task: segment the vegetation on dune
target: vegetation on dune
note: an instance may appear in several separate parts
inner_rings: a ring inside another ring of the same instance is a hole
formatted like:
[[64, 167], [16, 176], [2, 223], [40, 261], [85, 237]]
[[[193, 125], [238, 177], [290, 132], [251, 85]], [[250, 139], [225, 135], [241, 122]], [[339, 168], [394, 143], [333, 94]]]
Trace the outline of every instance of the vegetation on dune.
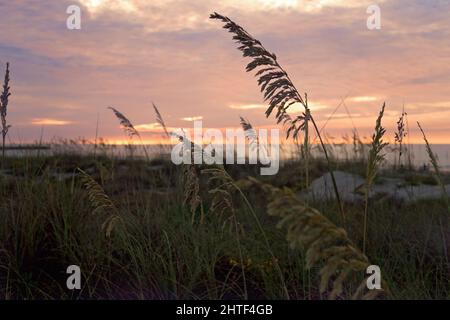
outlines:
[[[353, 138], [354, 156], [339, 161], [333, 157], [333, 150], [309, 109], [307, 94], [300, 94], [277, 58], [243, 28], [227, 17], [214, 13], [210, 18], [222, 21], [245, 56], [251, 58], [246, 71], [255, 71], [261, 91], [267, 104], [266, 117], [276, 111], [276, 122], [285, 126], [286, 136], [301, 146], [300, 156], [286, 161], [276, 176], [257, 177], [254, 165], [215, 165], [185, 164], [177, 166], [162, 157], [151, 159], [144, 145], [145, 160], [135, 157], [130, 143], [130, 156], [122, 158], [102, 152], [97, 130], [93, 152], [81, 155], [75, 152], [44, 157], [29, 154], [22, 157], [4, 157], [0, 181], [0, 299], [358, 299], [450, 299], [450, 267], [448, 258], [449, 218], [450, 206], [447, 192], [437, 159], [420, 125], [434, 172], [435, 181], [442, 189], [442, 199], [400, 204], [388, 197], [368, 200], [384, 161], [386, 129], [382, 126], [385, 104], [378, 115], [371, 143], [365, 145], [354, 130]], [[344, 203], [340, 196], [334, 173], [337, 169], [364, 174], [364, 201]], [[327, 173], [331, 176], [335, 198], [330, 201], [305, 197], [311, 187], [311, 180]], [[10, 126], [6, 122], [8, 99], [10, 95], [8, 63], [0, 102], [4, 155], [6, 135]], [[67, 266], [75, 264], [82, 268], [82, 290], [70, 291], [65, 287]], [[430, 176], [413, 170], [397, 172], [395, 168], [384, 168], [390, 175], [403, 174], [410, 185], [430, 182]], [[117, 109], [110, 107], [129, 139], [142, 137], [129, 119]], [[367, 267], [373, 264], [381, 267], [382, 289], [367, 289]], [[240, 123], [251, 150], [261, 148], [255, 130], [248, 120], [241, 116]], [[406, 114], [404, 110], [397, 124], [395, 140], [400, 146], [398, 160], [400, 167], [404, 146]], [[323, 158], [313, 158], [309, 125], [317, 135]], [[176, 135], [186, 151], [198, 151], [205, 155], [203, 146], [195, 144], [183, 136]], [[158, 108], [153, 103], [153, 110], [166, 138], [172, 136]], [[287, 112], [294, 103], [302, 105], [305, 111], [295, 116]]]
[[369, 203], [369, 196], [370, 190], [372, 186], [377, 175], [378, 170], [380, 165], [384, 159], [383, 149], [389, 144], [383, 142], [383, 137], [386, 131], [382, 126], [381, 122], [384, 115], [385, 107], [384, 103], [377, 119], [375, 129], [375, 133], [373, 134], [371, 146], [369, 153], [367, 164], [365, 192], [364, 229], [363, 253], [366, 253], [367, 231], [367, 227]]
[[6, 68], [4, 80], [2, 93], [0, 97], [0, 114], [2, 125], [2, 161], [4, 160], [5, 154], [5, 143], [6, 137], [11, 126], [7, 123], [7, 114], [9, 99], [11, 95], [9, 83], [10, 81], [10, 76], [9, 63], [7, 63]]
[[[1, 179], [0, 234], [0, 298], [63, 298], [104, 298], [171, 299], [286, 298], [286, 290], [290, 299], [312, 299], [329, 298], [335, 288], [339, 289], [338, 273], [332, 273], [325, 291], [321, 293], [322, 269], [326, 266], [334, 249], [352, 243], [357, 253], [363, 242], [362, 221], [364, 204], [345, 204], [348, 221], [346, 231], [348, 240], [330, 238], [340, 220], [334, 202], [310, 202], [308, 208], [288, 190], [277, 188], [280, 193], [268, 194], [259, 185], [238, 177], [250, 175], [260, 180], [249, 166], [226, 166], [232, 178], [251, 204], [251, 209], [235, 188], [229, 189], [219, 181], [209, 181], [210, 173], [199, 174], [198, 186], [204, 209], [198, 208], [193, 218], [190, 207], [184, 205], [185, 191], [182, 168], [160, 160], [149, 163], [136, 159], [120, 160], [108, 157], [85, 156], [74, 159], [70, 155], [50, 158], [7, 158], [6, 167], [15, 177], [3, 175]], [[442, 201], [424, 201], [402, 206], [384, 199], [372, 201], [368, 227], [371, 240], [366, 253], [369, 262], [381, 266], [383, 280], [394, 299], [441, 299], [450, 297], [448, 263], [442, 249], [441, 229], [438, 218], [447, 214]], [[310, 233], [296, 231], [296, 223], [324, 221], [326, 228], [317, 245], [310, 244], [320, 257], [315, 264], [307, 264], [312, 257], [302, 241], [293, 251], [289, 245], [298, 237], [313, 237], [320, 229]], [[88, 173], [104, 191], [101, 200], [106, 195], [114, 205], [121, 219], [107, 237], [105, 223], [115, 210], [90, 200], [91, 192], [86, 187], [86, 177], [79, 173], [77, 167]], [[65, 288], [65, 269], [72, 264], [80, 265], [83, 273], [83, 289], [72, 293]], [[355, 270], [348, 275], [337, 298], [351, 298], [366, 275]], [[272, 186], [283, 176], [292, 175], [292, 168], [299, 168], [299, 162], [281, 168], [279, 176], [265, 178], [265, 185]], [[74, 175], [64, 180], [56, 179], [51, 173], [63, 167]], [[318, 160], [313, 160], [314, 176], [325, 172]], [[340, 164], [340, 170], [351, 170], [353, 163]], [[208, 192], [219, 187], [229, 190], [224, 197], [221, 192]], [[263, 231], [256, 225], [255, 218], [250, 210], [254, 212]], [[299, 180], [298, 187], [302, 187], [304, 180]], [[281, 230], [275, 227], [282, 220]]]

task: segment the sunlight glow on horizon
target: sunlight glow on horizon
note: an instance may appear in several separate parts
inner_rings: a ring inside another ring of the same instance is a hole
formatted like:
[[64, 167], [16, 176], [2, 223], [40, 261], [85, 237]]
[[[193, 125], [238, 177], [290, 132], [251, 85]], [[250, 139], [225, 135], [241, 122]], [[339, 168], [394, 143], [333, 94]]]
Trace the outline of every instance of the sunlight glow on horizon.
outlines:
[[137, 8], [131, 1], [121, 0], [78, 0], [81, 4], [87, 8], [91, 13], [95, 14], [101, 12], [102, 10], [109, 9], [129, 13], [136, 12]]
[[204, 119], [203, 118], [203, 116], [195, 116], [191, 117], [186, 117], [179, 119], [185, 121], [192, 122], [200, 120]]
[[34, 125], [51, 126], [63, 126], [73, 124], [73, 122], [71, 121], [62, 120], [46, 118], [36, 118], [38, 119], [34, 119], [30, 122]]
[[[228, 106], [230, 107], [228, 108], [239, 110], [265, 109], [267, 109], [269, 105], [265, 104], [233, 104]], [[300, 113], [304, 111], [304, 106], [299, 103], [295, 103], [289, 107], [288, 112], [289, 113]], [[311, 110], [323, 110], [331, 107], [327, 105], [322, 103], [309, 103], [309, 106]]]
[[371, 102], [378, 101], [379, 99], [378, 97], [372, 96], [357, 96], [349, 98], [350, 101], [357, 102]]
[[263, 109], [267, 108], [267, 105], [263, 104], [233, 104], [228, 107], [232, 109], [242, 110], [259, 109]]
[[[175, 140], [169, 139], [161, 134], [161, 136], [153, 138], [142, 137], [142, 143], [138, 139], [132, 140], [116, 136], [108, 137], [101, 137], [107, 145], [126, 145], [130, 144], [135, 145], [174, 145], [180, 143]], [[328, 142], [336, 144], [344, 144], [353, 145], [353, 141], [345, 141], [351, 136], [349, 131], [347, 135], [329, 135]], [[433, 145], [439, 145], [448, 144], [448, 142], [445, 135], [438, 135], [435, 134], [427, 136], [433, 149]], [[409, 144], [416, 145], [423, 145], [424, 143], [422, 136], [418, 133], [411, 136], [409, 140], [405, 145]], [[283, 145], [293, 145], [295, 144], [292, 139], [286, 140], [284, 139], [285, 135], [280, 130], [280, 143]], [[365, 144], [369, 144], [371, 142], [371, 138], [369, 132], [367, 134], [362, 133], [360, 138]], [[389, 142], [389, 146], [394, 147], [395, 145], [393, 137], [386, 137], [385, 141]], [[316, 144], [320, 143], [311, 136], [311, 144]], [[330, 137], [334, 137], [331, 141]]]

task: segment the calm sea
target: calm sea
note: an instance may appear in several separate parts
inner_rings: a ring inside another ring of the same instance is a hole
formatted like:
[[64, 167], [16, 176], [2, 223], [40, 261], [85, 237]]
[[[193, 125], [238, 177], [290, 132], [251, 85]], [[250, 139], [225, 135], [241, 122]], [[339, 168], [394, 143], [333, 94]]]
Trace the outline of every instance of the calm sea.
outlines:
[[[123, 158], [132, 155], [136, 157], [145, 157], [144, 147], [140, 145], [131, 146], [121, 145], [105, 145], [96, 147], [90, 144], [82, 145], [80, 144], [68, 145], [53, 145], [46, 149], [33, 149], [32, 145], [24, 149], [10, 149], [6, 151], [6, 156], [48, 156], [66, 154], [79, 154], [83, 155], [96, 153], [114, 157]], [[406, 164], [410, 161], [416, 167], [429, 166], [429, 161], [425, 145], [419, 144], [407, 146], [402, 155], [402, 163]], [[368, 147], [366, 146], [364, 151], [354, 149], [353, 145], [328, 145], [328, 149], [331, 157], [341, 160], [350, 160], [356, 157], [367, 156]], [[450, 144], [436, 144], [431, 147], [439, 161], [439, 164], [443, 171], [450, 171]], [[168, 145], [161, 146], [155, 145], [147, 145], [145, 148], [150, 158], [157, 158], [162, 154], [169, 155], [172, 147]], [[280, 151], [280, 160], [281, 162], [300, 155], [297, 147], [293, 145], [282, 145]], [[398, 150], [393, 146], [388, 146], [384, 152], [386, 156], [386, 163], [391, 164], [398, 163]], [[316, 157], [323, 157], [323, 153], [317, 144], [312, 147], [312, 154]]]

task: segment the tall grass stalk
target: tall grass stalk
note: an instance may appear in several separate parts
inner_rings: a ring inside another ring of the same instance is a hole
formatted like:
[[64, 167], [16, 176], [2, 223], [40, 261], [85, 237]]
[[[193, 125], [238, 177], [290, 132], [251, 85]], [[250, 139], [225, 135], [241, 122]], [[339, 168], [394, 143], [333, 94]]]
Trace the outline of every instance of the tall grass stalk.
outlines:
[[[244, 259], [241, 241], [241, 230], [239, 226], [233, 202], [232, 192], [235, 187], [234, 182], [226, 172], [222, 165], [217, 169], [204, 169], [202, 173], [210, 174], [208, 181], [208, 183], [216, 182], [220, 185], [208, 191], [213, 195], [213, 198], [210, 210], [213, 212], [217, 212], [221, 215], [228, 211], [234, 227], [239, 257], [241, 265], [241, 272], [243, 280], [244, 298], [248, 300], [247, 280], [246, 276]], [[249, 122], [242, 119], [243, 122], [251, 126]]]
[[[234, 34], [233, 39], [240, 45], [238, 49], [243, 52], [243, 57], [251, 57], [252, 61], [246, 67], [247, 72], [258, 70], [254, 75], [259, 77], [258, 82], [262, 93], [264, 91], [264, 99], [269, 102], [269, 106], [265, 113], [268, 118], [274, 110], [277, 110], [276, 115], [277, 124], [281, 123], [288, 126], [287, 139], [292, 132], [294, 139], [299, 135], [302, 130], [305, 134], [305, 139], [306, 147], [309, 148], [309, 134], [307, 126], [310, 120], [313, 124], [316, 132], [320, 139], [321, 146], [324, 152], [333, 184], [333, 186], [341, 215], [342, 223], [345, 224], [345, 215], [329, 157], [319, 129], [316, 124], [307, 103], [307, 94], [303, 98], [291, 80], [288, 74], [279, 63], [275, 54], [270, 52], [263, 46], [261, 42], [253, 37], [244, 29], [229, 18], [214, 12], [209, 18], [222, 21], [224, 24], [223, 28]], [[304, 107], [304, 112], [294, 118], [286, 112], [294, 104], [300, 104]], [[309, 183], [309, 155], [307, 155], [305, 168], [308, 172], [306, 175], [306, 182]]]
[[[240, 124], [243, 130], [244, 130], [244, 134], [246, 138], [248, 141], [249, 153], [253, 156], [259, 155], [260, 159], [265, 161], [268, 160], [268, 153], [267, 149], [265, 145], [260, 143], [257, 133], [251, 124], [248, 120], [242, 117], [240, 117]], [[251, 162], [254, 159], [250, 159]]]
[[155, 111], [156, 116], [156, 120], [158, 124], [162, 127], [167, 138], [170, 139], [170, 135], [167, 128], [163, 118], [156, 105], [154, 104], [156, 103], [152, 103], [154, 111]]
[[[191, 222], [193, 225], [196, 212], [199, 207], [202, 208], [202, 200], [199, 194], [199, 183], [200, 185], [199, 178], [197, 172], [196, 166], [193, 164], [184, 164], [183, 167], [184, 199], [183, 203], [185, 206], [189, 206], [191, 213]], [[203, 219], [203, 213], [202, 216]]]
[[306, 107], [305, 110], [305, 121], [304, 138], [304, 142], [305, 170], [305, 190], [308, 190], [309, 186], [309, 164], [310, 156], [309, 135], [309, 126], [310, 112], [308, 106], [307, 99], [307, 95], [305, 94], [306, 99], [305, 100]]
[[236, 190], [239, 194], [241, 198], [250, 212], [264, 240], [266, 248], [268, 251], [277, 269], [283, 288], [286, 300], [290, 297], [286, 284], [285, 279], [283, 272], [273, 251], [265, 231], [253, 207], [244, 193], [240, 187], [235, 183], [233, 179], [224, 168], [223, 166], [218, 166], [220, 167], [209, 169], [205, 169], [201, 172], [212, 175], [213, 179], [224, 181], [222, 183], [226, 184]]
[[[437, 182], [441, 189], [442, 195], [443, 200], [447, 208], [448, 213], [450, 214], [450, 204], [448, 194], [444, 183], [442, 177], [439, 166], [437, 157], [434, 153], [426, 136], [424, 131], [419, 122], [416, 122], [423, 136], [426, 146], [426, 150], [434, 170], [434, 175]], [[441, 235], [443, 247], [443, 251], [448, 263], [448, 258], [447, 239], [445, 231], [448, 226], [448, 218], [444, 219], [445, 223], [442, 222], [442, 217], [440, 216], [438, 217]]]
[[405, 115], [406, 128], [407, 140], [407, 148], [408, 164], [408, 168], [409, 170], [413, 170], [412, 157], [413, 159], [412, 150], [412, 146], [410, 142], [410, 131], [408, 118], [408, 114], [406, 112]]
[[[158, 124], [162, 127], [166, 138], [167, 138], [168, 142], [170, 142], [171, 134], [168, 130], [164, 120], [160, 112], [155, 104], [156, 103], [152, 103], [154, 111], [156, 116], [156, 120]], [[165, 152], [171, 153], [170, 152], [170, 146], [165, 146], [161, 144], [161, 149]]]
[[4, 80], [2, 93], [0, 97], [0, 114], [2, 125], [2, 166], [4, 165], [5, 151], [5, 142], [8, 131], [11, 126], [7, 124], [7, 119], [6, 121], [7, 113], [7, 109], [9, 101], [9, 98], [11, 94], [9, 84], [10, 78], [9, 61], [6, 65], [6, 68]]
[[112, 107], [108, 107], [108, 109], [112, 110], [115, 115], [118, 119], [122, 127], [129, 137], [131, 140], [134, 136], [138, 137], [139, 140], [143, 148], [147, 161], [151, 160], [150, 159], [145, 144], [144, 144], [140, 134], [135, 128], [131, 121], [122, 113], [116, 109]]
[[403, 140], [407, 135], [406, 126], [405, 122], [406, 112], [404, 111], [404, 107], [403, 105], [403, 110], [401, 115], [398, 121], [397, 122], [397, 131], [395, 134], [395, 142], [399, 144], [399, 148], [398, 163], [399, 167], [402, 168], [401, 157], [402, 159], [403, 151]]
[[[281, 218], [277, 227], [287, 229], [286, 238], [292, 249], [300, 249], [306, 251], [306, 266], [309, 271], [315, 266], [323, 263], [319, 272], [321, 281], [319, 288], [320, 294], [325, 293], [330, 285], [332, 289], [328, 297], [333, 300], [344, 294], [344, 285], [352, 280], [352, 274], [362, 274], [370, 264], [368, 259], [349, 239], [345, 230], [334, 225], [330, 220], [317, 210], [306, 205], [288, 188], [279, 189], [269, 184], [264, 184], [253, 178], [249, 178], [250, 183], [259, 187], [268, 197], [268, 203], [267, 207], [269, 215]], [[366, 282], [364, 279], [350, 296], [354, 299], [375, 299], [383, 290], [375, 290], [366, 292]], [[387, 286], [383, 283], [383, 289], [387, 291]]]
[[363, 252], [365, 255], [366, 251], [368, 220], [368, 216], [369, 200], [370, 190], [372, 186], [377, 175], [380, 163], [384, 160], [385, 155], [382, 152], [384, 147], [389, 144], [382, 141], [383, 137], [386, 131], [382, 126], [381, 122], [384, 115], [385, 107], [385, 103], [384, 103], [378, 117], [376, 121], [375, 132], [372, 137], [372, 141], [368, 159], [366, 175], [365, 196], [364, 225], [363, 223]]
[[417, 122], [419, 128], [423, 136], [424, 141], [426, 145], [426, 150], [434, 170], [434, 174], [436, 181], [440, 187], [442, 192], [442, 196], [445, 203], [447, 207], [447, 209], [450, 215], [450, 203], [448, 195], [445, 184], [444, 184], [437, 157], [432, 150], [431, 146], [426, 136], [424, 131], [419, 122]]
[[44, 131], [44, 126], [41, 126], [40, 137], [39, 141], [37, 157], [40, 158], [41, 152], [41, 148], [43, 143]]
[[105, 234], [108, 239], [118, 223], [122, 221], [120, 216], [119, 211], [113, 202], [105, 192], [101, 185], [98, 183], [88, 174], [84, 171], [78, 167], [80, 178], [88, 193], [88, 197], [91, 204], [94, 210], [93, 213], [102, 213], [106, 215], [106, 217], [102, 225], [102, 229], [105, 233]]
[[99, 125], [99, 113], [97, 113], [96, 126], [95, 134], [94, 147], [94, 158], [96, 157], [97, 153], [98, 141]]

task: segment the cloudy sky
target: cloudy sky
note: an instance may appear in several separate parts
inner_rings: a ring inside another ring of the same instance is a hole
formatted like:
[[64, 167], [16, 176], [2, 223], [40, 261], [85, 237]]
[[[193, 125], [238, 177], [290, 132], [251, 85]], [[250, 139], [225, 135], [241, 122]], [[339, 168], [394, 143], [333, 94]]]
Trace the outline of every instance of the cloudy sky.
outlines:
[[[55, 137], [94, 137], [98, 116], [100, 135], [114, 142], [124, 138], [116, 120], [107, 106], [117, 107], [144, 132], [144, 140], [152, 140], [157, 129], [151, 103], [156, 103], [170, 127], [192, 127], [192, 120], [202, 118], [204, 127], [238, 127], [240, 114], [257, 126], [271, 127], [275, 121], [264, 117], [265, 106], [254, 77], [243, 70], [247, 60], [242, 58], [231, 38], [221, 27], [220, 23], [207, 19], [210, 13], [216, 11], [233, 19], [274, 52], [299, 89], [308, 93], [313, 113], [322, 126], [333, 113], [325, 131], [331, 136], [340, 137], [356, 127], [361, 135], [369, 135], [383, 101], [387, 103], [385, 123], [391, 140], [395, 124], [404, 104], [409, 116], [412, 141], [419, 137], [415, 124], [419, 119], [434, 143], [450, 143], [450, 0], [376, 0], [381, 9], [381, 30], [368, 30], [366, 8], [375, 1], [357, 0], [227, 0], [223, 1], [137, 0], [17, 0], [0, 2], [0, 65], [11, 62], [12, 90], [8, 117], [13, 126], [10, 131], [10, 141], [21, 142], [38, 140], [42, 129], [46, 140]], [[67, 7], [74, 4], [80, 6], [82, 14], [82, 30], [66, 29]]]

